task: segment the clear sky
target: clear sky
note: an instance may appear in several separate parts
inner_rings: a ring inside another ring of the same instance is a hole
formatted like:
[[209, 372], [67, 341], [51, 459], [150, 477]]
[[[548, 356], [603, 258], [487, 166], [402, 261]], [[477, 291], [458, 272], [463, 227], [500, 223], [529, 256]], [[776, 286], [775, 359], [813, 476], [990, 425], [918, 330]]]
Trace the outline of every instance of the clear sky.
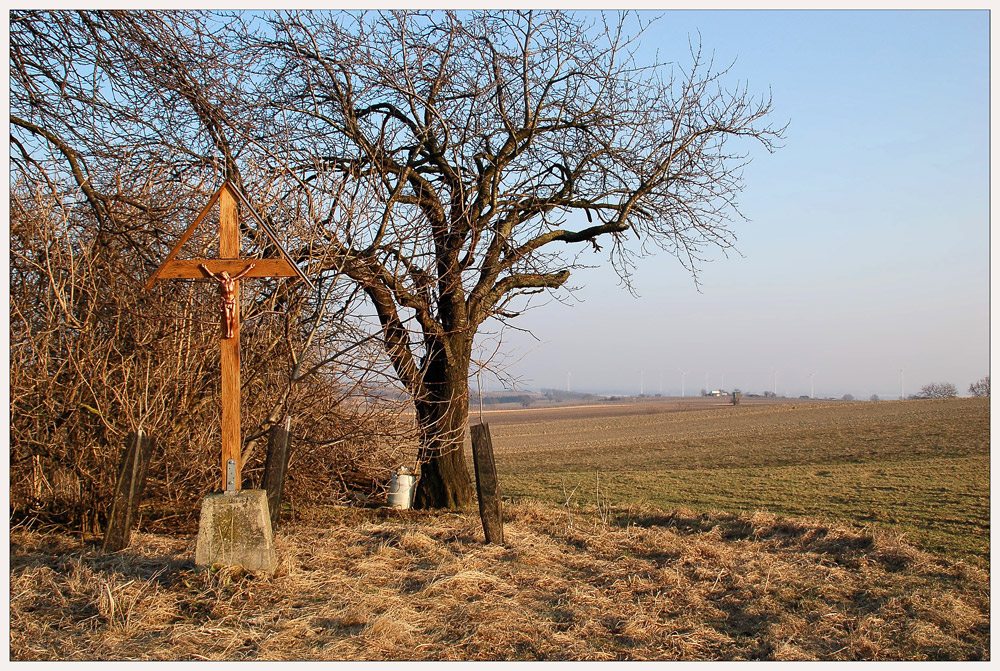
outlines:
[[[985, 11], [774, 11], [666, 11], [641, 48], [666, 60], [685, 60], [689, 35], [724, 64], [736, 59], [731, 81], [748, 80], [751, 91], [772, 92], [776, 122], [790, 122], [783, 148], [773, 155], [755, 149], [740, 202], [749, 222], [735, 222], [740, 255], [721, 256], [701, 268], [701, 292], [672, 256], [662, 255], [642, 261], [634, 279], [640, 298], [632, 298], [607, 267], [576, 273], [569, 283], [580, 288], [568, 305], [554, 301], [524, 314], [514, 323], [535, 335], [507, 331], [502, 352], [521, 389], [566, 388], [569, 373], [573, 391], [620, 393], [680, 394], [683, 380], [688, 396], [706, 387], [760, 392], [774, 389], [786, 395], [809, 394], [811, 380], [816, 396], [899, 398], [901, 375], [906, 395], [931, 382], [952, 382], [964, 396], [970, 383], [989, 373], [989, 14]], [[487, 387], [497, 390], [499, 383], [486, 376]]]

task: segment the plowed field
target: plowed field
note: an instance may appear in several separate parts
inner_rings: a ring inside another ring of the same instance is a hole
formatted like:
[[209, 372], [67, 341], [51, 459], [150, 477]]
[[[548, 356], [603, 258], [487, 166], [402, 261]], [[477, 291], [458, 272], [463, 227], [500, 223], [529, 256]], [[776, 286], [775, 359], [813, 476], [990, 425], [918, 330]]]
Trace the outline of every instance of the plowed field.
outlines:
[[989, 567], [989, 399], [953, 399], [894, 402], [745, 401], [736, 407], [711, 399], [690, 398], [607, 405], [486, 412], [482, 418], [490, 424], [504, 496], [533, 497], [564, 504], [594, 504], [598, 499], [616, 507], [647, 503], [666, 509], [682, 506], [698, 510], [755, 511], [804, 516], [857, 525], [871, 525], [900, 533], [920, 548]]

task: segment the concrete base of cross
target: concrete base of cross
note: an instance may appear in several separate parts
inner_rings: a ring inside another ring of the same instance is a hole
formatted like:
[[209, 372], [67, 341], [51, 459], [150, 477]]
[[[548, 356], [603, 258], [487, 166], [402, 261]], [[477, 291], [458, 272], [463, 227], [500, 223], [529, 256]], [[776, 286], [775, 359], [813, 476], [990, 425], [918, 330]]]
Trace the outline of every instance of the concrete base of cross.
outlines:
[[240, 566], [246, 569], [273, 573], [277, 564], [266, 494], [265, 490], [242, 490], [234, 492], [211, 494], [203, 500], [197, 540], [195, 562], [196, 566], [211, 566], [217, 564], [228, 566]]

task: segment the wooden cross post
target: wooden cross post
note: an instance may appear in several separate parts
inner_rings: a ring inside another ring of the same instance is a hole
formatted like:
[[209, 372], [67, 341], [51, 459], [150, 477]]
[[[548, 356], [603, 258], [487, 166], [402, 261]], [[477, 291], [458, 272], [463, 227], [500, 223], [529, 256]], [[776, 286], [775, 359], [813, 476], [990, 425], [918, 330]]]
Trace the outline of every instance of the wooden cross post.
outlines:
[[[228, 490], [228, 466], [231, 459], [235, 465], [234, 488], [240, 491], [241, 485], [240, 354], [239, 339], [240, 323], [239, 314], [240, 302], [239, 279], [247, 277], [300, 277], [312, 289], [312, 284], [298, 268], [277, 240], [273, 231], [256, 213], [239, 191], [227, 181], [216, 193], [171, 251], [144, 287], [147, 291], [157, 279], [175, 278], [194, 279], [212, 279], [220, 283], [221, 309], [221, 402], [222, 408], [221, 439], [222, 491]], [[220, 253], [217, 259], [174, 260], [176, 255], [217, 201], [219, 206], [220, 220]], [[240, 259], [240, 247], [239, 206], [240, 202], [263, 228], [283, 257], [278, 259]]]
[[[222, 410], [221, 431], [222, 453], [222, 490], [227, 490], [227, 466], [230, 459], [235, 460], [235, 490], [241, 489], [241, 455], [240, 394], [241, 385], [240, 368], [240, 283], [236, 279], [234, 314], [228, 324], [224, 308], [221, 317], [222, 337], [220, 341], [221, 351], [221, 398]], [[238, 259], [240, 254], [240, 243], [238, 207], [228, 188], [220, 196], [220, 259]], [[227, 327], [231, 324], [231, 330], [226, 338]]]

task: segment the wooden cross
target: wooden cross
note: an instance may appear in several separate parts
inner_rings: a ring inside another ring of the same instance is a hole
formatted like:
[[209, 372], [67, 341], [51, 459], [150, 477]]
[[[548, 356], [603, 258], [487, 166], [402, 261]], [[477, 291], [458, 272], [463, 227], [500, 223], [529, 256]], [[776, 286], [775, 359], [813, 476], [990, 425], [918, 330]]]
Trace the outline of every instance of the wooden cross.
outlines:
[[[241, 489], [240, 363], [239, 334], [239, 278], [280, 277], [299, 277], [312, 289], [313, 285], [299, 269], [279, 242], [270, 226], [260, 218], [244, 196], [227, 180], [212, 197], [144, 286], [144, 290], [149, 290], [157, 279], [215, 279], [220, 282], [220, 293], [229, 288], [236, 298], [228, 302], [233, 314], [227, 315], [225, 293], [221, 313], [221, 393], [222, 415], [221, 431], [222, 447], [222, 491], [227, 490], [227, 472], [230, 459], [235, 463], [234, 484], [236, 490]], [[220, 253], [217, 259], [178, 260], [174, 258], [217, 202], [219, 206], [220, 222]], [[283, 258], [271, 259], [240, 259], [239, 204], [260, 224]], [[229, 277], [230, 284], [219, 279], [224, 271]]]

